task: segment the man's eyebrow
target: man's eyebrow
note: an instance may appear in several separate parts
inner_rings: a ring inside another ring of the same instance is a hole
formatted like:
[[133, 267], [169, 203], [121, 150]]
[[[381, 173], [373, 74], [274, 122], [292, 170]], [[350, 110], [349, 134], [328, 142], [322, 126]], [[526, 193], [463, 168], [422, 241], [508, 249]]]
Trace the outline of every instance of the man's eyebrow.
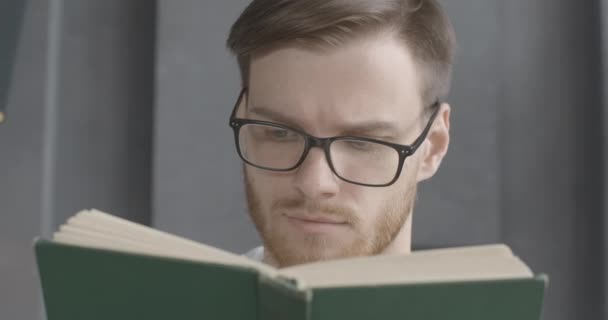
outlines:
[[257, 116], [262, 117], [271, 121], [301, 129], [294, 120], [289, 118], [289, 117], [282, 114], [269, 108], [262, 106], [257, 106], [249, 105], [248, 112]]
[[[379, 120], [371, 120], [353, 124], [343, 124], [338, 127], [338, 131], [341, 136], [368, 136], [379, 137], [396, 138], [399, 134], [400, 130], [396, 124], [387, 121]], [[271, 109], [263, 106], [256, 106], [250, 105], [248, 109], [250, 113], [269, 120], [275, 122], [293, 127], [302, 130], [295, 120], [289, 117]]]
[[394, 124], [390, 122], [379, 120], [373, 120], [364, 122], [346, 126], [341, 130], [342, 134], [346, 135], [359, 136], [383, 136], [391, 138], [397, 137], [399, 132], [398, 127]]

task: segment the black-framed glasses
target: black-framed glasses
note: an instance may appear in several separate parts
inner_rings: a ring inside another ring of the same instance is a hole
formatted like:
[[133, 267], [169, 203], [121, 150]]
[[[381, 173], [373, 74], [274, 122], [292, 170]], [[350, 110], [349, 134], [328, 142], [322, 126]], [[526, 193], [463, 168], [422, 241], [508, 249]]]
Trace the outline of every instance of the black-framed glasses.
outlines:
[[369, 187], [383, 187], [391, 185], [399, 178], [404, 166], [405, 159], [414, 154], [425, 139], [439, 110], [439, 100], [431, 105], [433, 111], [428, 122], [419, 137], [410, 145], [404, 145], [378, 140], [361, 137], [347, 136], [339, 136], [323, 138], [316, 137], [297, 129], [277, 123], [265, 121], [237, 118], [236, 113], [238, 108], [247, 92], [245, 87], [241, 92], [231, 114], [229, 124], [234, 132], [236, 148], [241, 159], [249, 165], [266, 170], [283, 172], [292, 171], [303, 163], [311, 148], [318, 147], [324, 150], [325, 156], [330, 168], [335, 175], [346, 182]]

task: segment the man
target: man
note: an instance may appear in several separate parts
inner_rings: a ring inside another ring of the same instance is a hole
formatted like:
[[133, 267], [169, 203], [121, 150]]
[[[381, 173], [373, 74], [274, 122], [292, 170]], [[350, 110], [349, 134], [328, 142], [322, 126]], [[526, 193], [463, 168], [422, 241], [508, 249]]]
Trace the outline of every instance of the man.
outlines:
[[376, 254], [405, 254], [410, 252], [413, 211], [417, 184], [435, 174], [448, 149], [449, 139], [450, 106], [440, 101], [448, 92], [453, 60], [454, 35], [451, 25], [436, 0], [254, 0], [233, 25], [227, 43], [239, 62], [243, 88], [230, 119], [230, 125], [234, 130], [237, 150], [244, 163], [245, 186], [250, 215], [265, 245], [247, 254], [277, 267], [283, 267], [322, 260]]

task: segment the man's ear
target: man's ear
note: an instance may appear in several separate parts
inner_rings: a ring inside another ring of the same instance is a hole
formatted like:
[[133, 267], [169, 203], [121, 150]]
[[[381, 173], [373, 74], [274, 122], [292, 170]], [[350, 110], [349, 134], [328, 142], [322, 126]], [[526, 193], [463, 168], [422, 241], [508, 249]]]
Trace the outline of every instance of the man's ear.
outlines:
[[450, 118], [451, 108], [449, 104], [443, 103], [440, 107], [438, 114], [422, 146], [422, 153], [420, 156], [417, 179], [418, 182], [431, 178], [438, 170], [442, 161], [448, 150], [450, 139], [449, 128], [450, 130]]

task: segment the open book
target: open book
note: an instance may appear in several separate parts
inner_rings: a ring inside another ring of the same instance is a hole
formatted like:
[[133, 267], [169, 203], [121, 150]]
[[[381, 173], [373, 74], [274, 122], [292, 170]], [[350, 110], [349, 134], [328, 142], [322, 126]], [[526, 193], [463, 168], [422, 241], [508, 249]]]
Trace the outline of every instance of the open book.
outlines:
[[49, 320], [64, 319], [290, 319], [501, 319], [539, 320], [547, 278], [543, 275], [536, 275], [503, 244], [420, 251], [407, 255], [385, 255], [325, 261], [278, 269], [220, 249], [185, 239], [94, 210], [81, 212], [70, 218], [50, 240], [38, 240], [36, 244], [37, 258], [47, 313]]

